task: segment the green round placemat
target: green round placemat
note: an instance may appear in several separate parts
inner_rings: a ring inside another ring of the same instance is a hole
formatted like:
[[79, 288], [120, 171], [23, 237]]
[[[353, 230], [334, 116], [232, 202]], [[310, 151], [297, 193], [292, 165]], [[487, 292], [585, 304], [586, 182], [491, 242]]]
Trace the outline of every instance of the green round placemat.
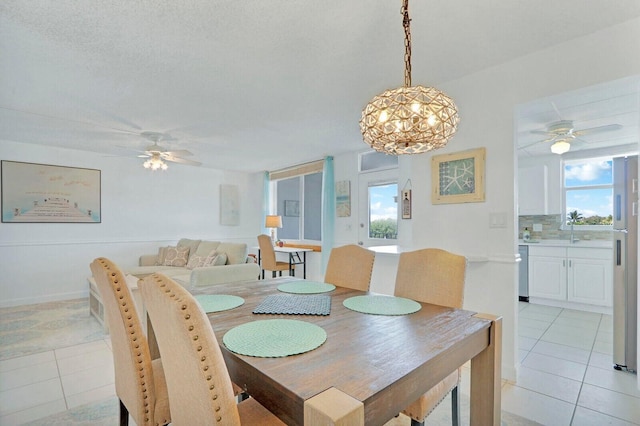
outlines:
[[349, 298], [343, 301], [343, 305], [349, 309], [362, 313], [382, 315], [407, 315], [418, 311], [422, 308], [419, 303], [410, 299], [392, 296], [376, 295], [363, 295]]
[[210, 313], [233, 309], [244, 304], [244, 299], [240, 297], [232, 295], [217, 295], [196, 295], [195, 298], [206, 313]]
[[270, 319], [250, 322], [234, 327], [223, 336], [223, 342], [228, 349], [238, 354], [259, 357], [284, 357], [310, 351], [325, 343], [327, 336], [325, 330], [314, 324], [298, 320], [280, 319]]
[[297, 281], [293, 282], [289, 282], [281, 284], [277, 288], [279, 291], [288, 293], [305, 294], [323, 293], [332, 291], [336, 288], [335, 285], [330, 284], [321, 282], [309, 281]]

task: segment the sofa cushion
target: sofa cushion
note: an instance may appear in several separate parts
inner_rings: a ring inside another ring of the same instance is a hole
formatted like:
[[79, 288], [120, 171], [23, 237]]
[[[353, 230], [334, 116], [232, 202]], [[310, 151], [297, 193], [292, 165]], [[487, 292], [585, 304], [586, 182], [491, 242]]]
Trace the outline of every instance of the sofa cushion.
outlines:
[[215, 250], [216, 250], [220, 243], [219, 241], [210, 241], [202, 240], [198, 246], [195, 252], [196, 255], [203, 256], [205, 257]]
[[171, 266], [182, 267], [186, 266], [188, 261], [190, 248], [186, 246], [181, 246], [173, 247], [169, 246], [171, 247], [167, 247], [164, 261], [162, 266]]
[[172, 277], [175, 275], [181, 275], [188, 274], [192, 272], [185, 267], [175, 267], [159, 265], [160, 266], [139, 266], [127, 269], [127, 273], [135, 276], [139, 278], [144, 278], [144, 277], [153, 273], [161, 273], [167, 276]]
[[189, 252], [189, 256], [190, 256], [196, 253], [198, 247], [201, 241], [202, 240], [195, 240], [184, 238], [183, 238], [178, 241], [177, 246], [180, 247], [188, 247], [190, 251]]
[[243, 243], [239, 243], [221, 242], [217, 249], [218, 253], [226, 253], [227, 257], [227, 264], [239, 264], [246, 263], [247, 253], [247, 245]]
[[164, 261], [166, 256], [166, 252], [168, 247], [160, 247], [158, 251], [158, 256], [157, 254], [155, 265], [159, 266], [164, 265]]

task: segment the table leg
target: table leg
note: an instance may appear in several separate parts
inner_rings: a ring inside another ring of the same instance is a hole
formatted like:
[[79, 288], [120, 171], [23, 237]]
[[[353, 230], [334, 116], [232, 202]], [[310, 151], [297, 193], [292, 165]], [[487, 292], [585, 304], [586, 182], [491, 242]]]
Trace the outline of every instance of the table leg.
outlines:
[[345, 393], [333, 387], [309, 399], [304, 402], [304, 425], [320, 425], [351, 426], [364, 425], [364, 404]]
[[501, 422], [501, 369], [502, 347], [502, 318], [494, 315], [486, 314], [476, 314], [475, 317], [486, 319], [491, 321], [488, 346], [471, 360], [471, 395], [470, 422], [471, 426], [475, 425], [484, 426], [489, 425], [500, 426]]

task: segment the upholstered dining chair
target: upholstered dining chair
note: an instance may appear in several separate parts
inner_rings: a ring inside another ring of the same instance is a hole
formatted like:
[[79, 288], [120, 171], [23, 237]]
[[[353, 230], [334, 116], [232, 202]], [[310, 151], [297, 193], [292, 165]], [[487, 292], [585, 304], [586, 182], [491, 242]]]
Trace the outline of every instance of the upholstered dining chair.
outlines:
[[[262, 277], [264, 280], [265, 270], [272, 271], [272, 277], [275, 278], [277, 270], [282, 277], [282, 271], [289, 271], [290, 266], [289, 262], [277, 261], [272, 239], [270, 236], [262, 234], [257, 237], [261, 254], [261, 259]], [[295, 271], [295, 265], [291, 265], [292, 270]]]
[[368, 291], [370, 286], [371, 277], [375, 258], [374, 252], [360, 246], [351, 244], [339, 247], [333, 248], [330, 254], [324, 281], [337, 286], [351, 288], [357, 290]]
[[245, 399], [237, 404], [229, 374], [222, 353], [208, 317], [193, 296], [183, 287], [171, 279], [161, 274], [152, 274], [141, 281], [139, 286], [154, 332], [161, 356], [165, 363], [165, 371], [172, 414], [172, 425], [241, 425], [285, 425], [278, 418], [252, 398]]
[[169, 402], [163, 366], [161, 359], [152, 360], [145, 332], [130, 290], [120, 269], [108, 259], [100, 257], [94, 260], [90, 266], [99, 291], [102, 297], [108, 323], [114, 362], [116, 392], [120, 403], [120, 426], [127, 426], [130, 414], [137, 425], [165, 425], [171, 422]]
[[[421, 302], [461, 309], [463, 304], [466, 267], [466, 258], [441, 249], [429, 248], [400, 254], [394, 294], [399, 297], [409, 298]], [[406, 415], [411, 418], [412, 426], [423, 425], [425, 419], [447, 395], [451, 391], [452, 409], [452, 425], [458, 425], [460, 417], [460, 404], [458, 390], [461, 372], [459, 367], [439, 383], [402, 411]]]

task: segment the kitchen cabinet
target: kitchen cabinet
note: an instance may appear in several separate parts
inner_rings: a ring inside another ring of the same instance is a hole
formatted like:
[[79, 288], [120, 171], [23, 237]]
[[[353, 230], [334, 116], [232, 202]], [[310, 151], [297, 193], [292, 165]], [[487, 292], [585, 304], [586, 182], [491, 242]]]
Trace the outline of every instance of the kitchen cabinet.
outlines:
[[529, 247], [529, 296], [534, 297], [609, 307], [612, 307], [613, 279], [612, 250], [608, 248], [554, 247]]
[[529, 293], [530, 297], [539, 297], [548, 299], [563, 300], [567, 300], [567, 280], [566, 257], [566, 248], [562, 247], [535, 247], [529, 246]]
[[537, 165], [535, 166], [518, 168], [518, 215], [544, 215], [548, 214], [548, 202], [547, 189], [548, 185], [547, 178], [547, 165]]
[[562, 166], [558, 155], [549, 159], [542, 163], [532, 163], [520, 165], [518, 169], [518, 215], [542, 215], [561, 214], [563, 209], [562, 204]]

